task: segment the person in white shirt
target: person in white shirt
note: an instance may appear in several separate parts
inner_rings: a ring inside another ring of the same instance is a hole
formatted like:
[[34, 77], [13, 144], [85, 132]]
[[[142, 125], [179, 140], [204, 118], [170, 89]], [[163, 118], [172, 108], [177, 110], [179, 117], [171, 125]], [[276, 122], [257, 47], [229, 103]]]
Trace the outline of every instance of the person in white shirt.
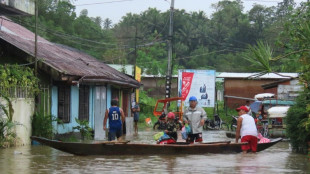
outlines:
[[238, 143], [239, 139], [240, 138], [241, 138], [241, 142], [246, 142], [249, 144], [242, 145], [241, 148], [243, 152], [243, 153], [247, 153], [250, 149], [253, 153], [256, 153], [257, 149], [257, 140], [258, 142], [257, 135], [257, 130], [255, 122], [253, 117], [247, 114], [249, 111], [247, 107], [245, 106], [241, 106], [235, 110], [239, 111], [238, 112], [239, 117], [237, 121], [236, 138], [236, 143]]

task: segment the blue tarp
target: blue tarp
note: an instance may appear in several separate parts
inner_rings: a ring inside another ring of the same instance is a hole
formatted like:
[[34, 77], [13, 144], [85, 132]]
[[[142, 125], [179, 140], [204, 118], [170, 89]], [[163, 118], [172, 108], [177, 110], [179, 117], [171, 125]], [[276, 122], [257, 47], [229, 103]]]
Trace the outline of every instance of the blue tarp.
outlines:
[[250, 107], [252, 111], [252, 112], [257, 113], [261, 108], [261, 104], [263, 104], [265, 108], [265, 110], [273, 106], [291, 106], [295, 104], [297, 102], [293, 101], [285, 100], [280, 100], [272, 99], [272, 100], [256, 101], [251, 104]]
[[250, 105], [250, 107], [252, 112], [256, 113], [260, 110], [260, 106], [262, 103], [262, 101], [256, 101], [254, 102]]

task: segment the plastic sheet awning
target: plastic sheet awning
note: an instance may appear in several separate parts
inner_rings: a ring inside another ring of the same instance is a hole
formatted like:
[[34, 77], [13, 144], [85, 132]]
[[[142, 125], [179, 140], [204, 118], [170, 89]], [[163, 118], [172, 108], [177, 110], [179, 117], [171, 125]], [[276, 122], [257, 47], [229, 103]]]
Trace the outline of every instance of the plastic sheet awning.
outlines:
[[269, 118], [281, 118], [286, 117], [288, 109], [289, 109], [289, 106], [274, 106], [276, 107], [271, 107], [271, 108], [267, 110]]

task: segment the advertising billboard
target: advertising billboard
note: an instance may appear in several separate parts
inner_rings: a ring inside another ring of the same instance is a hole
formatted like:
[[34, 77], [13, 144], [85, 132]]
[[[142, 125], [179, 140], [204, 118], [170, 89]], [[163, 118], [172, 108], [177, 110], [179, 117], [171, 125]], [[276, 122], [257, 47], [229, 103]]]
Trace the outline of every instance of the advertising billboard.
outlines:
[[190, 96], [194, 96], [196, 97], [198, 101], [198, 105], [201, 107], [214, 107], [215, 101], [215, 82], [216, 74], [215, 70], [198, 70], [187, 69], [183, 70], [179, 70], [178, 73], [178, 93], [179, 97], [183, 97], [185, 102], [184, 101], [185, 106], [189, 106], [189, 101], [188, 101]]

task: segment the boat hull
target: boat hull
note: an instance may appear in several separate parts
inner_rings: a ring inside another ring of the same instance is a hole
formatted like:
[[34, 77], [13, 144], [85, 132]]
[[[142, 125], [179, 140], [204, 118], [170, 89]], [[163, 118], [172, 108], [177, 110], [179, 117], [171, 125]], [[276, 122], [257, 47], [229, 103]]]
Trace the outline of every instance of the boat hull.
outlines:
[[[285, 138], [286, 136], [285, 129], [269, 129], [268, 138], [270, 137], [271, 138]], [[236, 135], [234, 131], [226, 131], [226, 137], [231, 138], [235, 138], [235, 134]]]
[[[220, 142], [216, 143], [196, 144], [167, 144], [163, 145], [153, 144], [142, 144], [120, 143], [113, 142], [107, 143], [74, 143], [64, 142], [37, 137], [32, 136], [31, 139], [40, 142], [40, 143], [62, 151], [73, 154], [78, 155], [164, 155], [187, 154], [193, 154], [216, 153], [237, 153], [241, 152], [241, 143]], [[258, 145], [257, 151], [261, 151], [266, 149], [283, 139], [279, 138], [269, 143], [259, 144]]]

